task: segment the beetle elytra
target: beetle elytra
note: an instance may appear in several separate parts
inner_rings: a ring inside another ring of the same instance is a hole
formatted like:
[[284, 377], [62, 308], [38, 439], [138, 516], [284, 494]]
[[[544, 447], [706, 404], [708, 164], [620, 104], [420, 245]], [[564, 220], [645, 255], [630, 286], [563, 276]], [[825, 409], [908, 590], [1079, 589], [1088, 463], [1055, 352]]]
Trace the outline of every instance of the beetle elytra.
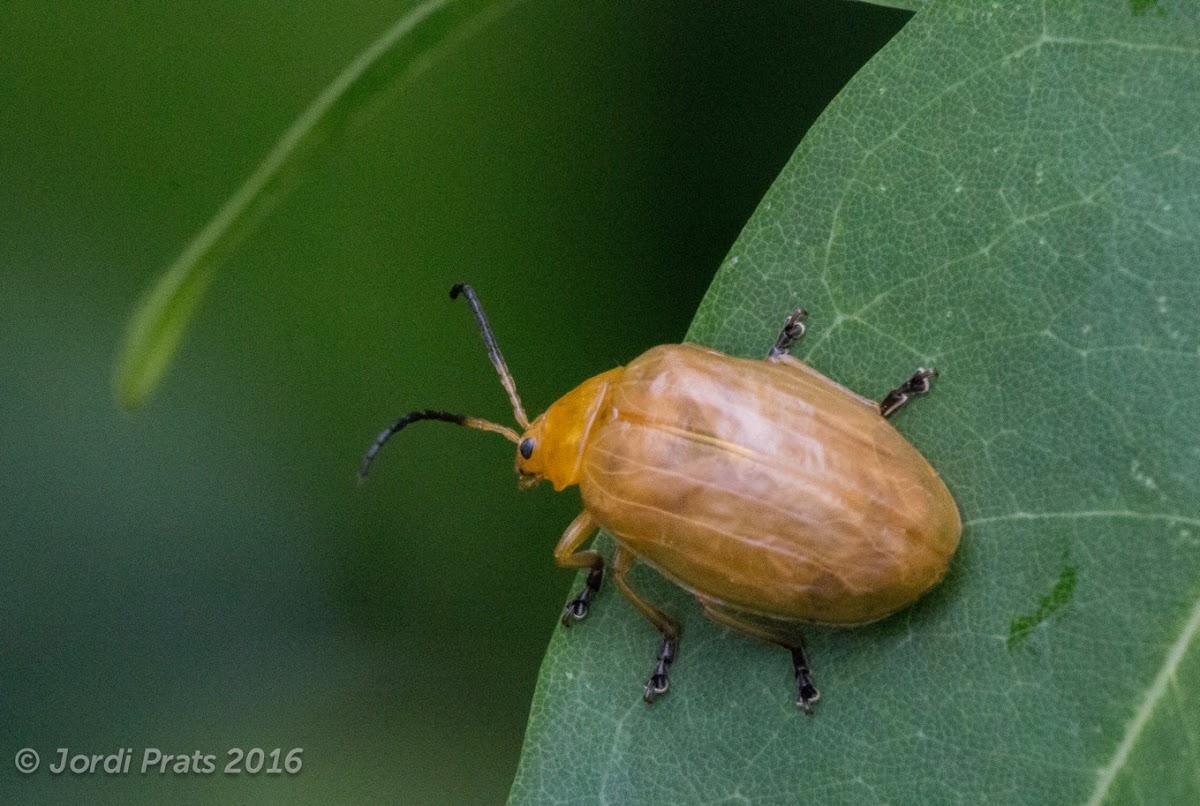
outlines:
[[705, 613], [719, 623], [790, 650], [798, 690], [797, 705], [809, 713], [818, 696], [797, 624], [860, 625], [879, 620], [914, 602], [942, 578], [959, 542], [962, 526], [957, 506], [937, 472], [887, 420], [910, 399], [928, 392], [934, 369], [921, 369], [878, 404], [851, 392], [790, 355], [791, 346], [805, 333], [803, 308], [791, 314], [765, 360], [738, 358], [692, 344], [656, 346], [629, 363], [586, 380], [530, 423], [477, 297], [469, 285], [455, 285], [450, 298], [465, 295], [474, 312], [492, 362], [506, 390], [522, 433], [489, 421], [433, 410], [412, 411], [383, 431], [362, 458], [360, 481], [386, 440], [412, 422], [433, 419], [499, 433], [518, 445], [516, 467], [522, 489], [547, 479], [557, 491], [578, 484], [585, 509], [568, 527], [553, 552], [559, 566], [588, 570], [585, 587], [563, 610], [564, 627], [584, 619], [604, 577], [605, 559], [582, 546], [602, 527], [617, 540], [610, 567], [615, 586], [662, 634], [654, 666], [642, 694], [648, 703], [667, 691], [680, 633], [679, 623], [632, 588], [625, 575], [639, 559], [694, 595]]

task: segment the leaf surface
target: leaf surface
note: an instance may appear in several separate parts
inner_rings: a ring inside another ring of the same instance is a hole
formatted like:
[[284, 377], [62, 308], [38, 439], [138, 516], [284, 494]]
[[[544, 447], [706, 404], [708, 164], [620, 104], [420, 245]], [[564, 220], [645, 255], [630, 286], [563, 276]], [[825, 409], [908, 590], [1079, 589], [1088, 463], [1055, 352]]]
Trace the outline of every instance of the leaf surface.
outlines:
[[917, 11], [924, 7], [928, 4], [929, 0], [860, 0], [871, 4], [911, 11]]
[[810, 310], [809, 331], [795, 352], [825, 374], [877, 400], [920, 365], [939, 368], [935, 390], [897, 417], [897, 426], [937, 467], [958, 500], [965, 523], [963, 542], [944, 582], [917, 605], [876, 625], [850, 631], [811, 627], [805, 634], [822, 698], [812, 719], [797, 712], [787, 653], [713, 625], [682, 591], [640, 567], [631, 582], [685, 623], [670, 694], [648, 708], [639, 699], [658, 641], [653, 629], [608, 586], [585, 624], [555, 632], [542, 670], [512, 804], [585, 803], [1200, 803], [1200, 171], [1200, 8], [1180, 2], [985, 4], [963, 1], [928, 4], [844, 90], [801, 144], [724, 261], [687, 337], [737, 355], [763, 355], [794, 306]]

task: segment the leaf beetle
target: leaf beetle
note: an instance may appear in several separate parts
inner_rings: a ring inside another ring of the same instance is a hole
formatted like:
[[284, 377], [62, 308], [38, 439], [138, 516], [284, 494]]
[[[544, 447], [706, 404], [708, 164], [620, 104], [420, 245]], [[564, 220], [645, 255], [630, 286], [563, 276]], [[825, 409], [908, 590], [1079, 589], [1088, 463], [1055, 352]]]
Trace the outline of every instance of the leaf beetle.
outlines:
[[791, 314], [764, 361], [735, 357], [693, 344], [656, 346], [626, 365], [596, 375], [562, 397], [532, 422], [528, 419], [479, 300], [469, 284], [452, 287], [450, 298], [467, 297], [522, 432], [481, 419], [435, 410], [412, 411], [384, 430], [366, 452], [358, 472], [361, 482], [384, 443], [413, 421], [437, 420], [501, 434], [517, 445], [516, 469], [522, 490], [547, 479], [557, 491], [579, 484], [584, 510], [568, 527], [553, 552], [559, 566], [588, 570], [584, 588], [565, 606], [561, 624], [568, 627], [585, 617], [604, 577], [605, 560], [597, 551], [581, 547], [602, 527], [617, 540], [609, 566], [615, 586], [662, 634], [655, 663], [642, 695], [648, 703], [667, 691], [680, 635], [679, 623], [632, 588], [625, 576], [638, 559], [694, 595], [705, 613], [716, 622], [790, 650], [797, 687], [797, 705], [810, 714], [818, 696], [797, 624], [852, 626], [875, 622], [914, 602], [939, 581], [958, 545], [962, 527], [956, 503], [935, 470], [888, 420], [913, 397], [928, 393], [934, 369], [920, 369], [878, 403], [855, 394], [789, 354], [805, 330], [803, 308]]

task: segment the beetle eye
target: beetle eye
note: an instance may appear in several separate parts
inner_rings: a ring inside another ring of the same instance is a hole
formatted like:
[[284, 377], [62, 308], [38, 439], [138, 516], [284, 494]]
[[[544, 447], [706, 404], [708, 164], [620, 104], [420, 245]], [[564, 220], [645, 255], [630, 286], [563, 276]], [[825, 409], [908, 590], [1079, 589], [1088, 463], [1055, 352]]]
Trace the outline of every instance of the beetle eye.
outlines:
[[533, 438], [526, 438], [520, 443], [519, 448], [520, 455], [527, 460], [531, 457], [534, 448], [535, 442]]

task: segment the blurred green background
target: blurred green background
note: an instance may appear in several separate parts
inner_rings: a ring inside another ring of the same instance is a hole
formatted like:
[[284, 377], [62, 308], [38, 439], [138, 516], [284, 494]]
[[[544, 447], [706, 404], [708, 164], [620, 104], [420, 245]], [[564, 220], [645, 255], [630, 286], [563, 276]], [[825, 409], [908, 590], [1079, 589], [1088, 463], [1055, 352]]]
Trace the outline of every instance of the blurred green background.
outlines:
[[[360, 453], [387, 421], [412, 408], [436, 407], [512, 422], [466, 305], [446, 298], [453, 281], [477, 286], [531, 415], [584, 379], [681, 335], [721, 258], [812, 120], [856, 69], [903, 24], [906, 14], [854, 3], [577, 3], [528, 1], [440, 58], [407, 92], [339, 145], [239, 249], [214, 285], [164, 387], [143, 413], [121, 413], [111, 399], [111, 369], [128, 315], [149, 283], [257, 164], [283, 130], [337, 72], [404, 11], [404, 4], [6, 3], [0, 6], [0, 681], [0, 803], [500, 803], [508, 794], [539, 661], [574, 576], [553, 566], [551, 548], [579, 506], [577, 492], [516, 494], [511, 445], [495, 436], [428, 423], [389, 446], [365, 489], [353, 484]], [[304, 771], [294, 776], [49, 775], [58, 747], [91, 754], [158, 747], [165, 753], [224, 753], [229, 747], [304, 748]], [[12, 758], [24, 746], [42, 753], [43, 769], [22, 777]]]

